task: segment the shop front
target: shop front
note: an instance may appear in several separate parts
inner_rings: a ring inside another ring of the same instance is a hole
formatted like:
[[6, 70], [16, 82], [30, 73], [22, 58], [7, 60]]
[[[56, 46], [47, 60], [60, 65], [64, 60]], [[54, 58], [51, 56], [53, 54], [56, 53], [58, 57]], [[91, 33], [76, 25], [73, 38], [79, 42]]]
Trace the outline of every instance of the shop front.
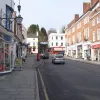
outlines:
[[13, 50], [11, 49], [12, 43], [11, 44], [12, 38], [12, 37], [1, 32], [0, 33], [0, 73], [4, 73], [11, 72], [13, 68], [12, 59], [13, 61]]
[[77, 48], [77, 58], [82, 58], [82, 48], [83, 50], [82, 45], [78, 45]]
[[52, 54], [65, 53], [65, 47], [53, 47], [52, 50]]
[[91, 44], [84, 44], [83, 47], [83, 58], [86, 59], [91, 58]]
[[92, 47], [92, 60], [99, 61], [100, 61], [100, 44], [93, 44]]

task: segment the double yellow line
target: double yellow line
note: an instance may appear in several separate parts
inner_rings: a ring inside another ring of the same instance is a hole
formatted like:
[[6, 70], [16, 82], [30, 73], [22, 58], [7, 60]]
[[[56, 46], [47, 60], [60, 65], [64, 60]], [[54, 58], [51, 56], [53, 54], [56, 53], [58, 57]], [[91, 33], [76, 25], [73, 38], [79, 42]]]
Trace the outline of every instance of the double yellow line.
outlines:
[[[45, 86], [42, 76], [42, 75], [39, 69], [38, 70], [38, 71], [40, 78], [43, 90], [45, 97], [46, 100], [50, 100], [49, 99]], [[42, 65], [41, 64], [41, 66], [42, 66]]]

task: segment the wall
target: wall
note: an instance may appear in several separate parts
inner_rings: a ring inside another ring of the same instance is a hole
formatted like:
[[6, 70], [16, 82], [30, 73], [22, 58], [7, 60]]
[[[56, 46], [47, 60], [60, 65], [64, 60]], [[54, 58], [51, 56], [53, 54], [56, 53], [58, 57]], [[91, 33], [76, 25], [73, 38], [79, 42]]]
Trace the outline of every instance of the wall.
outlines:
[[35, 52], [34, 52], [32, 48], [32, 53], [37, 53], [38, 53], [38, 38], [27, 38], [27, 43], [31, 44], [29, 46], [33, 48], [33, 43], [35, 43], [36, 48]]
[[[63, 46], [61, 47], [65, 47], [65, 34], [63, 33], [51, 33], [48, 38], [49, 46], [51, 47], [57, 47], [61, 46], [61, 43], [63, 43]], [[58, 44], [58, 46], [56, 46], [56, 41]], [[63, 37], [63, 40], [61, 40], [61, 37]], [[58, 37], [58, 39], [55, 38]], [[53, 36], [53, 40], [52, 38]], [[53, 46], [52, 45], [53, 42]]]

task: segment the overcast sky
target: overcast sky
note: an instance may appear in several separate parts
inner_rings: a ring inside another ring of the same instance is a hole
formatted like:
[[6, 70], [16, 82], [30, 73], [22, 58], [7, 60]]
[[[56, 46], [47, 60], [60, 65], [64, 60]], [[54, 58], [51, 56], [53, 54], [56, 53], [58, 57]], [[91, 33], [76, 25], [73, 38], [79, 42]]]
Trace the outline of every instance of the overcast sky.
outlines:
[[[23, 23], [27, 29], [31, 24], [39, 24], [40, 27], [45, 27], [47, 30], [51, 28], [60, 29], [63, 25], [67, 25], [74, 17], [74, 14], [78, 14], [82, 15], [83, 9], [82, 10], [83, 6], [83, 2], [91, 1], [89, 0], [20, 0], [21, 1], [22, 11], [21, 9], [21, 14], [23, 18], [24, 18]], [[15, 9], [17, 10], [16, 8], [18, 4], [18, 0], [15, 0]]]

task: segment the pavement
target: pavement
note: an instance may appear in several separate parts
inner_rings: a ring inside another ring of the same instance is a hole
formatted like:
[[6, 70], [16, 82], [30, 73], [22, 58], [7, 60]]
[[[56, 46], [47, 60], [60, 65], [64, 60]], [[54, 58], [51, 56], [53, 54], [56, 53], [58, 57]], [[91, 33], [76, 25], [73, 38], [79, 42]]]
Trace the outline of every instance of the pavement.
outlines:
[[37, 75], [36, 66], [39, 66], [40, 65], [42, 61], [38, 61], [37, 63], [36, 58], [36, 56], [34, 55], [29, 55], [26, 60], [26, 61], [23, 65], [22, 71], [13, 71], [12, 73], [5, 75], [1, 76], [0, 79], [0, 100], [40, 100], [39, 97], [38, 84]]
[[96, 61], [90, 61], [82, 59], [78, 59], [66, 56], [65, 57], [65, 58], [73, 60], [82, 62], [90, 64], [99, 65], [100, 65], [100, 62]]
[[[68, 59], [66, 59], [66, 63], [64, 65], [60, 64], [52, 64], [52, 60], [51, 58], [49, 59], [44, 59], [44, 65], [39, 68], [41, 75], [43, 83], [40, 78], [39, 83], [41, 83], [39, 86], [39, 88], [43, 89], [44, 88], [45, 99], [42, 97], [44, 96], [42, 90], [40, 90], [40, 99], [42, 100], [100, 100], [100, 67], [93, 64], [84, 63], [79, 61]], [[44, 86], [42, 84], [42, 88], [41, 88], [41, 84], [45, 83], [44, 84]], [[48, 99], [47, 98], [48, 96]]]

